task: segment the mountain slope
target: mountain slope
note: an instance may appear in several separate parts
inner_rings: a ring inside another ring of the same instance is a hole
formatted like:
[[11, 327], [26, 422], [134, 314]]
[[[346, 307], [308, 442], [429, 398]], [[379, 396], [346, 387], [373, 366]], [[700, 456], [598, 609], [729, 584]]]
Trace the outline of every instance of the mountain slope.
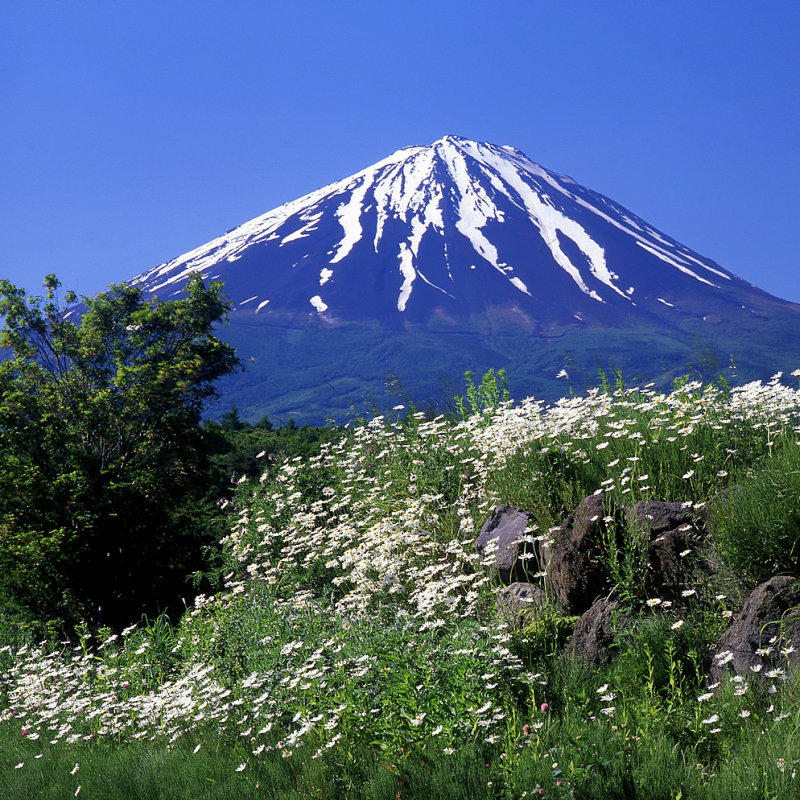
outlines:
[[269, 212], [188, 253], [140, 275], [132, 282], [163, 298], [179, 294], [189, 273], [223, 281], [234, 308], [226, 335], [256, 365], [225, 388], [225, 399], [237, 402], [247, 414], [294, 412], [305, 419], [341, 413], [372, 390], [380, 402], [388, 402], [381, 382], [394, 372], [418, 400], [435, 393], [443, 375], [457, 383], [462, 371], [507, 366], [515, 393], [551, 397], [564, 391], [553, 379], [565, 362], [592, 376], [598, 367], [621, 368], [629, 374], [669, 377], [693, 359], [734, 358], [747, 378], [800, 364], [799, 307], [774, 298], [662, 233], [611, 200], [530, 161], [519, 150], [447, 136], [428, 146], [407, 147], [358, 173]]

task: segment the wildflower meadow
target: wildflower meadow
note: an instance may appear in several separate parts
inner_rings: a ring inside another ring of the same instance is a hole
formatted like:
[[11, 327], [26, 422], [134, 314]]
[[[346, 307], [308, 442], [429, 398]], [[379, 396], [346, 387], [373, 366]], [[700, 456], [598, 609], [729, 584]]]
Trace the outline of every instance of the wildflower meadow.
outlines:
[[[0, 616], [0, 792], [4, 798], [406, 798], [726, 798], [800, 798], [800, 681], [792, 668], [795, 643], [782, 636], [765, 642], [747, 675], [724, 670], [727, 656], [715, 646], [754, 586], [776, 575], [800, 575], [800, 371], [742, 387], [681, 381], [667, 394], [650, 387], [603, 386], [547, 406], [535, 400], [505, 401], [490, 378], [449, 416], [435, 417], [402, 407], [352, 425], [312, 456], [267, 463], [258, 481], [242, 480], [228, 509], [230, 526], [221, 546], [224, 577], [216, 593], [187, 598], [184, 614], [147, 619], [121, 630], [83, 626], [73, 635], [37, 639], [22, 631], [10, 614]], [[498, 503], [525, 510], [532, 521], [525, 535], [541, 543], [585, 497], [599, 493], [622, 506], [652, 500], [680, 502], [704, 523], [681, 557], [710, 567], [673, 602], [648, 589], [642, 539], [632, 527], [602, 556], [626, 614], [609, 663], [591, 664], [565, 654], [575, 621], [552, 598], [520, 627], [498, 611], [499, 582], [490, 555], [479, 555], [475, 543], [483, 523]]]

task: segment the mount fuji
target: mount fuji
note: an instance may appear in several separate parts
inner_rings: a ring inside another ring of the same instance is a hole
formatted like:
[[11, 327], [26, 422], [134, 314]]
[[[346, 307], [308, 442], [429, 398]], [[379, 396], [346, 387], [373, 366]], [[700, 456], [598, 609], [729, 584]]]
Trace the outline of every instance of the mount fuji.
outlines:
[[447, 136], [428, 146], [405, 147], [366, 169], [262, 215], [197, 248], [136, 277], [130, 282], [163, 299], [178, 297], [191, 273], [222, 282], [232, 305], [230, 324], [221, 334], [253, 362], [247, 371], [222, 385], [223, 402], [234, 402], [250, 418], [264, 413], [318, 421], [328, 416], [338, 418], [370, 397], [378, 407], [397, 391], [423, 402], [460, 380], [463, 371], [506, 367], [513, 393], [553, 399], [566, 391], [556, 377], [563, 367], [577, 379], [592, 383], [599, 369], [620, 369], [627, 377], [666, 381], [683, 372], [713, 370], [734, 360], [741, 378], [769, 377], [775, 371], [800, 367], [800, 306], [775, 298], [661, 232], [615, 202], [537, 164], [516, 149]]

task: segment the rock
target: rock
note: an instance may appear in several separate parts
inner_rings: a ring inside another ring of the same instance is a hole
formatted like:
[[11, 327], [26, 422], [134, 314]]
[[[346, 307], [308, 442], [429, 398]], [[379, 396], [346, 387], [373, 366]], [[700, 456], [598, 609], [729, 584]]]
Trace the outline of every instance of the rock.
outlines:
[[500, 616], [514, 628], [523, 628], [530, 622], [536, 611], [544, 606], [547, 601], [545, 590], [533, 584], [522, 582], [515, 582], [499, 591], [495, 602]]
[[625, 513], [629, 524], [633, 524], [638, 530], [647, 530], [651, 539], [661, 533], [673, 530], [685, 524], [691, 524], [693, 520], [692, 506], [685, 507], [682, 502], [651, 501], [647, 502], [641, 501], [636, 503], [634, 507]]
[[696, 575], [687, 557], [680, 554], [689, 549], [687, 531], [679, 529], [658, 534], [649, 544], [648, 553], [649, 560], [648, 585], [649, 592], [665, 599], [678, 599], [682, 588]]
[[683, 553], [691, 549], [690, 542], [700, 534], [694, 523], [694, 512], [692, 506], [678, 502], [656, 501], [641, 502], [626, 511], [626, 523], [649, 538], [647, 587], [648, 593], [667, 599], [680, 601], [682, 589], [698, 580], [698, 571]]
[[624, 624], [624, 620], [620, 618], [624, 607], [619, 600], [608, 598], [599, 598], [577, 621], [572, 638], [565, 649], [565, 653], [588, 663], [603, 664], [612, 661], [612, 646], [616, 640], [618, 631]]
[[602, 561], [611, 532], [605, 519], [610, 511], [604, 507], [604, 494], [588, 496], [564, 522], [561, 527], [552, 532], [552, 539], [542, 551], [547, 577], [547, 585], [555, 598], [563, 605], [569, 614], [581, 614], [588, 610], [597, 598], [608, 591], [608, 575]]
[[[800, 664], [800, 581], [790, 576], [776, 576], [758, 587], [749, 595], [736, 619], [720, 638], [710, 672], [713, 678], [717, 679], [728, 669], [753, 678], [756, 674], [763, 675], [772, 668]], [[784, 657], [779, 651], [792, 643], [799, 648], [799, 652], [793, 652]], [[755, 652], [761, 648], [771, 648], [771, 653], [762, 656]], [[750, 669], [763, 664], [761, 672], [757, 673]], [[776, 641], [770, 642], [776, 636]]]
[[540, 571], [539, 553], [533, 536], [525, 533], [531, 519], [526, 512], [504, 505], [498, 505], [484, 524], [476, 543], [477, 551], [484, 560], [494, 557], [493, 566], [497, 569], [501, 582], [507, 585], [516, 582], [526, 582]]

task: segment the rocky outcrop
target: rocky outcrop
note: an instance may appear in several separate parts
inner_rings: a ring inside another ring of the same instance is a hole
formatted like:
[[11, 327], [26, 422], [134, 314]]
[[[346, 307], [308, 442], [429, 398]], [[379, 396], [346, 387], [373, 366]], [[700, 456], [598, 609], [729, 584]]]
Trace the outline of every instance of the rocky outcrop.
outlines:
[[649, 565], [646, 584], [647, 594], [680, 602], [681, 592], [688, 584], [695, 583], [699, 577], [686, 558], [690, 550], [688, 531], [697, 533], [689, 526], [685, 526], [688, 530], [679, 529], [661, 534], [651, 541], [648, 548]]
[[664, 532], [673, 530], [682, 525], [692, 522], [692, 505], [680, 502], [651, 501], [647, 502], [638, 502], [630, 509], [626, 513], [627, 522], [638, 530], [647, 531], [651, 538]]
[[[697, 518], [689, 504], [659, 501], [641, 502], [625, 510], [616, 509], [601, 493], [585, 498], [558, 528], [552, 529], [543, 541], [529, 533], [535, 527], [530, 513], [507, 506], [498, 506], [483, 526], [476, 545], [484, 563], [490, 565], [505, 585], [497, 596], [499, 616], [514, 628], [525, 627], [548, 602], [554, 602], [565, 616], [579, 616], [565, 653], [591, 663], [601, 664], [610, 661], [619, 632], [634, 618], [620, 600], [612, 597], [613, 588], [607, 566], [632, 530], [640, 534], [647, 543], [647, 575], [641, 596], [672, 600], [676, 609], [681, 603], [697, 604], [696, 585], [714, 569], [700, 559], [689, 557], [702, 532], [703, 518]], [[800, 579], [780, 575], [757, 587], [745, 600], [743, 607], [717, 644], [710, 675], [715, 679], [732, 670], [741, 675], [777, 677], [782, 669], [800, 664]]]
[[614, 521], [614, 510], [605, 508], [605, 497], [601, 494], [587, 497], [559, 527], [551, 532], [551, 538], [542, 550], [546, 574], [546, 584], [553, 596], [569, 614], [583, 614], [596, 599], [608, 591], [608, 574], [603, 560], [609, 546], [614, 547], [616, 532], [609, 523]]
[[607, 562], [614, 557], [626, 527], [635, 529], [648, 540], [648, 578], [642, 592], [679, 600], [681, 590], [693, 574], [686, 556], [691, 540], [699, 534], [690, 507], [683, 503], [657, 501], [641, 502], [624, 511], [613, 508], [603, 493], [586, 497], [558, 528], [552, 529], [543, 543], [530, 533], [532, 518], [527, 512], [504, 505], [497, 506], [484, 524], [476, 544], [482, 559], [493, 567], [502, 583], [533, 582], [544, 572], [549, 593], [563, 608], [566, 613], [579, 615], [588, 610], [595, 601], [610, 590]]
[[646, 586], [647, 594], [667, 599], [680, 601], [681, 592], [688, 584], [696, 583], [699, 578], [699, 572], [686, 557], [690, 553], [692, 542], [700, 536], [691, 505], [677, 502], [652, 501], [638, 503], [626, 513], [628, 522], [637, 531], [648, 536], [648, 568]]
[[686, 556], [692, 539], [700, 533], [693, 520], [691, 507], [681, 503], [655, 501], [638, 503], [629, 509], [617, 509], [602, 492], [585, 498], [563, 522], [542, 540], [529, 532], [535, 527], [532, 515], [522, 510], [503, 505], [496, 507], [484, 525], [476, 544], [484, 563], [492, 568], [505, 586], [498, 595], [497, 606], [501, 618], [513, 627], [520, 628], [529, 623], [548, 600], [555, 603], [564, 615], [580, 617], [567, 651], [574, 656], [592, 663], [604, 663], [610, 659], [624, 605], [617, 599], [608, 599], [613, 587], [608, 565], [624, 545], [623, 538], [632, 528], [647, 540], [647, 581], [641, 588], [643, 596], [656, 596], [680, 602], [682, 589], [697, 575]]
[[716, 678], [730, 670], [751, 676], [761, 673], [765, 674], [775, 667], [785, 668], [789, 664], [800, 664], [800, 581], [790, 576], [776, 576], [758, 587], [748, 596], [739, 614], [719, 640], [716, 655], [711, 666], [711, 675]]

